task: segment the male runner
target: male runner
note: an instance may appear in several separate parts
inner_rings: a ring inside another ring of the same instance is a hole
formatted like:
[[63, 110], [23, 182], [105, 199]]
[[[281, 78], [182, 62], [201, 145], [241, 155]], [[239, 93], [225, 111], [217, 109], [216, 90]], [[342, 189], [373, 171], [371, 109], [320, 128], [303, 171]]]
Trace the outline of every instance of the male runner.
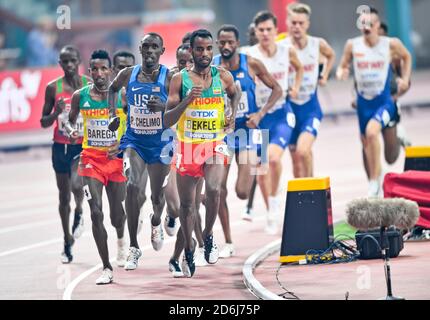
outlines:
[[[125, 269], [130, 270], [137, 269], [138, 261], [142, 254], [137, 239], [139, 211], [142, 204], [139, 195], [144, 193], [147, 181], [145, 171], [148, 170], [151, 190], [151, 197], [154, 213], [150, 215], [151, 225], [151, 241], [153, 248], [157, 251], [162, 248], [164, 237], [161, 222], [161, 216], [165, 205], [164, 190], [170, 170], [170, 156], [165, 147], [172, 143], [168, 140], [174, 136], [170, 129], [163, 125], [163, 114], [167, 97], [169, 83], [172, 74], [167, 67], [158, 63], [165, 50], [161, 36], [155, 33], [148, 33], [142, 38], [140, 48], [143, 64], [123, 69], [113, 81], [109, 88], [109, 100], [110, 106], [115, 105], [116, 94], [122, 87], [126, 87], [126, 94], [129, 107], [126, 132], [121, 140], [120, 149], [124, 151], [124, 171], [127, 177], [126, 209], [128, 226], [130, 238], [130, 250]], [[112, 119], [110, 129], [115, 130], [119, 124], [118, 118], [115, 118], [111, 107], [111, 115]]]
[[[270, 135], [270, 140], [268, 149], [269, 163], [268, 173], [257, 177], [263, 196], [268, 211], [266, 231], [269, 234], [277, 234], [277, 229], [278, 219], [282, 210], [281, 205], [281, 200], [278, 194], [280, 178], [282, 174], [282, 159], [285, 149], [288, 147], [293, 130], [295, 126], [295, 117], [290, 105], [286, 102], [287, 94], [292, 98], [297, 98], [303, 76], [303, 68], [297, 56], [295, 49], [285, 44], [280, 44], [276, 42], [277, 29], [277, 19], [271, 12], [265, 11], [261, 11], [255, 16], [254, 21], [256, 29], [256, 33], [259, 43], [249, 50], [249, 54], [253, 57], [261, 60], [269, 72], [277, 81], [281, 87], [283, 92], [282, 96], [275, 105], [263, 119], [260, 126], [263, 129], [269, 129]], [[258, 108], [263, 108], [266, 104], [272, 90], [257, 79], [256, 84], [256, 99]], [[288, 78], [290, 64], [296, 71], [295, 83], [289, 88]]]
[[400, 149], [400, 142], [397, 136], [397, 127], [388, 128], [389, 123], [396, 118], [396, 109], [390, 91], [390, 80], [393, 75], [390, 66], [394, 56], [402, 61], [402, 77], [397, 78], [398, 91], [397, 96], [401, 96], [409, 89], [412, 65], [411, 55], [399, 39], [379, 36], [380, 21], [377, 9], [371, 8], [369, 13], [363, 14], [360, 18], [363, 26], [361, 31], [363, 36], [348, 40], [337, 73], [339, 79], [346, 80], [350, 72], [349, 66], [353, 62], [357, 96], [357, 108], [362, 142], [365, 153], [365, 166], [367, 165], [369, 176], [368, 197], [377, 197], [381, 195], [382, 168], [381, 167], [379, 134], [383, 131], [387, 132], [384, 141], [385, 147], [391, 156], [388, 160], [391, 164], [397, 160]]
[[[90, 206], [91, 214], [93, 235], [103, 264], [103, 271], [101, 276], [96, 280], [96, 284], [108, 284], [113, 281], [112, 266], [109, 261], [109, 254], [107, 242], [107, 233], [103, 223], [102, 197], [103, 187], [105, 187], [109, 203], [111, 224], [116, 228], [119, 244], [123, 244], [124, 231], [126, 217], [122, 203], [125, 197], [125, 179], [122, 169], [122, 160], [114, 155], [109, 154], [109, 149], [117, 144], [124, 130], [123, 124], [117, 132], [111, 132], [108, 128], [109, 121], [108, 90], [112, 70], [110, 57], [106, 51], [102, 50], [92, 52], [89, 71], [94, 83], [75, 92], [72, 98], [72, 104], [67, 127], [71, 137], [76, 139], [78, 132], [75, 128], [77, 118], [80, 112], [84, 121], [84, 127], [83, 150], [80, 157], [78, 172], [84, 181], [84, 192]], [[122, 111], [121, 106], [116, 108], [118, 116], [124, 121], [124, 117], [120, 115]], [[117, 251], [124, 251], [124, 244]]]
[[[287, 22], [289, 33], [288, 37], [284, 41], [287, 45], [295, 48], [300, 61], [304, 69], [304, 75], [300, 90], [297, 98], [290, 98], [289, 101], [295, 114], [296, 122], [296, 126], [293, 132], [290, 142], [290, 150], [295, 178], [302, 178], [313, 177], [313, 160], [312, 147], [317, 137], [320, 125], [323, 115], [317, 94], [318, 84], [322, 86], [326, 85], [329, 76], [335, 62], [335, 53], [331, 46], [323, 39], [309, 36], [308, 32], [310, 25], [311, 9], [307, 4], [296, 3], [287, 6], [288, 16]], [[319, 67], [320, 57], [326, 62], [321, 77]], [[290, 69], [290, 81], [293, 82], [295, 78], [295, 71]]]
[[[182, 265], [182, 271], [186, 277], [192, 277], [195, 271], [194, 254], [196, 247], [195, 240], [191, 237], [195, 224], [196, 187], [201, 176], [205, 178], [206, 212], [205, 226], [203, 233], [205, 252], [205, 258], [208, 263], [213, 264], [217, 262], [219, 253], [213, 238], [212, 230], [214, 225], [219, 207], [221, 186], [224, 168], [224, 163], [228, 155], [227, 147], [223, 141], [226, 132], [234, 130], [234, 119], [240, 96], [237, 92], [231, 73], [223, 69], [211, 66], [213, 55], [213, 38], [210, 32], [206, 30], [195, 30], [192, 35], [190, 41], [194, 63], [193, 68], [189, 70], [184, 69], [173, 77], [169, 93], [166, 112], [164, 116], [164, 126], [170, 127], [177, 123], [177, 133], [178, 143], [175, 158], [178, 190], [180, 199], [180, 220], [185, 239], [184, 259]], [[224, 92], [231, 101], [230, 117], [225, 117], [225, 105]]]
[[[83, 199], [82, 180], [78, 175], [77, 171], [79, 154], [82, 150], [82, 135], [83, 131], [82, 118], [78, 118], [79, 136], [76, 140], [70, 140], [65, 130], [65, 125], [67, 121], [70, 108], [71, 98], [74, 91], [86, 85], [89, 79], [83, 75], [79, 75], [79, 66], [81, 62], [80, 55], [78, 49], [69, 45], [62, 48], [59, 55], [59, 63], [64, 72], [64, 76], [52, 81], [47, 85], [45, 93], [45, 100], [42, 113], [42, 117], [40, 121], [43, 128], [47, 128], [56, 123], [54, 134], [52, 150], [52, 161], [54, 170], [56, 174], [56, 180], [59, 193], [59, 210], [64, 236], [64, 247], [61, 257], [62, 263], [69, 263], [73, 261], [72, 246], [76, 238], [80, 237], [83, 231], [82, 203]], [[76, 207], [75, 208], [74, 220], [71, 234], [69, 224], [71, 193], [73, 193]]]
[[[235, 154], [236, 161], [238, 165], [238, 176], [235, 189], [237, 197], [242, 200], [247, 200], [250, 194], [255, 174], [252, 170], [258, 164], [257, 148], [261, 143], [261, 132], [257, 129], [261, 120], [282, 96], [282, 90], [278, 83], [269, 73], [261, 61], [239, 52], [240, 41], [238, 29], [233, 25], [223, 25], [218, 31], [217, 43], [220, 54], [214, 58], [214, 65], [219, 65], [232, 73], [235, 81], [239, 81], [241, 86], [242, 94], [235, 120], [235, 132], [226, 137], [226, 141], [230, 148]], [[226, 244], [219, 254], [220, 258], [228, 258], [234, 255], [235, 251], [231, 235], [229, 216], [229, 212], [227, 202], [227, 183], [231, 160], [225, 169], [222, 185], [219, 215], [225, 238]], [[255, 79], [257, 78], [265, 85], [272, 90], [272, 92], [266, 104], [262, 109], [258, 110], [255, 99]]]

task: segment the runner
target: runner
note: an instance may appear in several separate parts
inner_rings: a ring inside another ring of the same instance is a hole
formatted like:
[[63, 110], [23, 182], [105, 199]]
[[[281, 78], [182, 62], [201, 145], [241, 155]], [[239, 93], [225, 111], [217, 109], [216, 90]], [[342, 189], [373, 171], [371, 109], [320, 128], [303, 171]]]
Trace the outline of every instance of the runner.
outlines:
[[[248, 199], [250, 194], [256, 172], [254, 171], [258, 163], [257, 149], [261, 146], [261, 130], [257, 129], [261, 120], [282, 96], [282, 89], [276, 81], [268, 72], [262, 62], [245, 54], [239, 53], [240, 42], [238, 29], [233, 25], [224, 25], [219, 29], [217, 43], [220, 54], [214, 58], [214, 65], [219, 65], [232, 73], [234, 80], [240, 83], [242, 94], [235, 120], [235, 132], [225, 138], [226, 142], [234, 154], [238, 165], [238, 175], [235, 188], [237, 197], [242, 200]], [[235, 254], [235, 249], [232, 240], [230, 226], [229, 211], [227, 203], [227, 183], [231, 160], [225, 170], [222, 186], [219, 215], [225, 238], [226, 244], [219, 254], [220, 258], [229, 258]], [[255, 82], [256, 78], [273, 91], [263, 109], [258, 110], [255, 100]]]
[[[323, 39], [309, 36], [308, 31], [310, 26], [311, 8], [305, 4], [298, 3], [287, 6], [288, 16], [288, 25], [289, 35], [283, 42], [295, 48], [304, 69], [304, 76], [298, 97], [289, 99], [296, 118], [296, 126], [293, 132], [290, 142], [290, 150], [295, 178], [304, 178], [313, 177], [313, 158], [312, 147], [317, 137], [320, 125], [323, 115], [317, 93], [318, 85], [325, 86], [336, 59], [335, 53], [331, 46]], [[293, 82], [295, 78], [295, 72], [292, 68], [290, 71], [290, 81]], [[326, 62], [322, 73], [320, 73], [320, 59]]]
[[[180, 219], [185, 241], [184, 259], [182, 263], [182, 271], [186, 277], [192, 277], [195, 271], [194, 254], [197, 245], [191, 235], [195, 225], [196, 187], [201, 176], [205, 178], [206, 212], [205, 227], [203, 231], [205, 258], [208, 263], [213, 264], [217, 262], [219, 253], [213, 238], [213, 228], [219, 207], [221, 186], [225, 162], [228, 156], [227, 146], [223, 142], [225, 132], [234, 131], [234, 118], [240, 97], [230, 73], [223, 69], [211, 66], [213, 55], [213, 38], [210, 32], [206, 30], [198, 30], [193, 32], [190, 40], [194, 65], [191, 70], [184, 69], [173, 77], [170, 89], [166, 112], [164, 116], [164, 125], [169, 128], [177, 123], [177, 133], [178, 143], [174, 163], [176, 163], [178, 189], [180, 201]], [[224, 91], [231, 101], [231, 105], [226, 108], [224, 98]]]
[[[180, 203], [176, 180], [176, 174], [169, 174], [169, 181], [165, 191], [166, 197], [167, 213], [165, 223], [165, 229], [169, 235], [173, 236], [177, 225], [176, 220], [179, 216]], [[200, 177], [196, 190], [196, 219], [194, 232], [199, 246], [195, 255], [195, 264], [197, 267], [208, 265], [204, 257], [204, 244], [202, 236], [202, 225], [199, 211], [201, 200], [201, 194], [203, 186], [203, 179]], [[184, 236], [181, 228], [179, 228], [173, 254], [169, 261], [169, 270], [175, 278], [184, 276], [179, 262], [180, 256], [184, 249]], [[192, 56], [190, 50], [190, 45], [187, 43], [178, 47], [176, 56], [177, 60], [176, 66], [171, 69], [175, 74], [186, 68], [188, 69], [192, 68], [193, 62]]]
[[[64, 236], [64, 247], [61, 257], [62, 263], [69, 263], [73, 261], [72, 248], [75, 239], [79, 238], [83, 232], [84, 228], [83, 224], [82, 207], [83, 198], [82, 179], [78, 176], [77, 171], [79, 154], [82, 150], [82, 139], [83, 129], [81, 116], [78, 120], [79, 132], [79, 137], [74, 140], [70, 140], [65, 130], [65, 125], [67, 121], [70, 108], [71, 98], [74, 91], [88, 84], [89, 78], [83, 75], [79, 75], [79, 66], [81, 62], [80, 55], [78, 49], [69, 45], [62, 48], [59, 55], [59, 63], [64, 72], [64, 76], [52, 81], [47, 85], [45, 93], [45, 100], [42, 113], [42, 117], [40, 121], [43, 128], [47, 128], [55, 124], [52, 152], [52, 160], [53, 166], [56, 176], [57, 187], [59, 191], [59, 210]], [[69, 225], [71, 193], [73, 193], [75, 202], [74, 220], [71, 232]]]
[[[122, 203], [125, 197], [125, 179], [122, 169], [122, 160], [109, 152], [111, 147], [115, 146], [124, 132], [125, 126], [121, 124], [119, 132], [111, 132], [108, 128], [109, 121], [108, 96], [108, 89], [112, 71], [110, 58], [107, 52], [103, 50], [97, 50], [92, 53], [90, 61], [90, 73], [94, 83], [77, 91], [73, 95], [67, 130], [72, 138], [78, 137], [78, 131], [74, 129], [79, 113], [83, 116], [84, 124], [83, 150], [80, 157], [78, 172], [83, 178], [85, 196], [90, 206], [93, 234], [103, 265], [102, 275], [96, 281], [96, 285], [107, 284], [113, 282], [112, 266], [110, 262], [107, 241], [108, 236], [103, 223], [104, 216], [102, 206], [102, 199], [103, 187], [105, 187], [109, 203], [111, 224], [116, 228], [118, 240], [118, 256], [125, 257], [126, 248], [124, 240], [124, 231], [126, 217]], [[117, 107], [117, 115], [123, 119], [121, 107]]]
[[[121, 140], [120, 149], [124, 151], [124, 171], [127, 177], [126, 209], [128, 226], [130, 237], [130, 249], [125, 268], [127, 270], [135, 270], [138, 265], [138, 261], [142, 254], [137, 239], [139, 212], [142, 204], [139, 195], [145, 192], [147, 179], [144, 171], [148, 170], [151, 190], [151, 197], [154, 213], [150, 215], [151, 225], [151, 242], [154, 250], [158, 251], [162, 248], [164, 237], [161, 221], [161, 217], [165, 204], [164, 189], [167, 183], [171, 159], [169, 147], [172, 144], [168, 138], [173, 138], [173, 133], [163, 125], [162, 121], [169, 84], [172, 74], [167, 67], [158, 63], [165, 50], [161, 36], [155, 33], [148, 33], [141, 40], [140, 50], [142, 57], [142, 64], [123, 69], [114, 80], [109, 88], [109, 96], [110, 106], [115, 105], [116, 94], [122, 87], [126, 87], [129, 108], [126, 132]], [[115, 130], [119, 127], [119, 119], [115, 118], [111, 107], [111, 122], [110, 129]]]
[[[396, 98], [408, 91], [410, 84], [412, 65], [411, 55], [399, 39], [379, 36], [380, 21], [378, 11], [372, 7], [369, 13], [364, 14], [360, 17], [363, 26], [361, 31], [363, 36], [348, 40], [337, 73], [337, 77], [342, 80], [346, 80], [350, 73], [350, 64], [353, 63], [357, 95], [357, 109], [362, 143], [365, 153], [364, 162], [369, 174], [369, 180], [368, 197], [380, 197], [382, 190], [381, 184], [383, 179], [380, 152], [381, 146], [379, 140], [379, 134], [385, 130], [387, 136], [384, 140], [385, 148], [389, 155], [387, 162], [392, 163], [396, 161], [398, 157], [401, 143], [397, 136], [397, 129], [395, 124], [393, 128], [388, 128], [389, 123], [396, 119], [397, 112], [394, 102]], [[397, 77], [397, 95], [393, 98], [390, 91], [390, 82], [393, 75], [390, 67], [393, 57], [398, 57], [402, 62], [402, 77]]]
[[[278, 220], [282, 213], [281, 204], [282, 200], [279, 195], [279, 184], [282, 174], [282, 159], [285, 150], [288, 146], [296, 122], [294, 114], [290, 105], [286, 102], [287, 94], [292, 98], [297, 98], [303, 76], [303, 68], [297, 56], [295, 49], [284, 44], [280, 44], [276, 42], [277, 29], [277, 19], [271, 12], [265, 11], [261, 11], [255, 16], [254, 21], [256, 28], [256, 33], [259, 43], [250, 49], [249, 54], [253, 57], [259, 59], [278, 82], [281, 87], [283, 92], [282, 96], [275, 105], [263, 119], [260, 126], [263, 129], [269, 129], [270, 135], [270, 140], [268, 149], [269, 161], [268, 174], [256, 176], [263, 195], [267, 210], [267, 225], [265, 230], [269, 234], [276, 234], [278, 230]], [[256, 99], [259, 110], [264, 107], [272, 91], [257, 79], [256, 84]], [[288, 77], [290, 64], [296, 71], [296, 75], [294, 83], [289, 89]]]

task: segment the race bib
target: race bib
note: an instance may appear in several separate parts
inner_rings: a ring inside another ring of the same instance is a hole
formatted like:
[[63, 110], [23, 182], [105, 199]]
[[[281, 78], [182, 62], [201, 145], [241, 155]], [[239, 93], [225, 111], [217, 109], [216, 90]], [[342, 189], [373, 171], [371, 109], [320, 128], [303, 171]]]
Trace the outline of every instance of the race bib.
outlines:
[[129, 106], [131, 107], [130, 114], [130, 127], [135, 130], [163, 130], [162, 119], [162, 112], [160, 111], [154, 113], [149, 110], [145, 107]]
[[87, 142], [88, 146], [95, 147], [109, 147], [115, 145], [117, 142], [117, 132], [113, 132], [108, 129], [109, 120], [105, 119], [88, 119], [87, 122]]
[[241, 96], [236, 115], [236, 118], [242, 118], [249, 113], [249, 111], [248, 96], [246, 92], [243, 92]]
[[[68, 136], [66, 129], [66, 125], [68, 121], [69, 117], [69, 112], [62, 112], [58, 117], [58, 126], [59, 130], [63, 136]], [[77, 128], [79, 137], [83, 137], [84, 133], [83, 118], [81, 114], [79, 114], [77, 119], [76, 122], [75, 127]]]

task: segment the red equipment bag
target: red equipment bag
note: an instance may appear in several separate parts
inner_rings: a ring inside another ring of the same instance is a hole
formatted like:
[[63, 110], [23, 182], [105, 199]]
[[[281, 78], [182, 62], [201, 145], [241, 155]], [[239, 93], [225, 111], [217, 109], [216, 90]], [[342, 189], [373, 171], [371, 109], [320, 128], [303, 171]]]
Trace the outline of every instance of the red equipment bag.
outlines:
[[407, 171], [401, 174], [391, 173], [385, 175], [384, 182], [384, 194], [385, 198], [403, 198], [417, 202], [420, 209], [420, 217], [416, 225], [430, 230], [430, 172], [420, 171]]

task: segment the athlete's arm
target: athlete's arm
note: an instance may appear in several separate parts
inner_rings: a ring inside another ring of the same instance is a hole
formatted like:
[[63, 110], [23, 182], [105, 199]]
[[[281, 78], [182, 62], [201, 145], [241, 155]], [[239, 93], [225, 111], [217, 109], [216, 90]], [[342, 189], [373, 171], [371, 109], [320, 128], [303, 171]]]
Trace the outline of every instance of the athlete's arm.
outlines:
[[261, 120], [276, 103], [282, 96], [282, 89], [274, 77], [269, 73], [267, 69], [261, 61], [252, 57], [248, 56], [248, 63], [251, 69], [255, 74], [264, 84], [266, 86], [272, 90], [271, 94], [265, 106], [263, 106], [259, 112], [246, 116], [250, 119], [247, 122], [247, 126], [251, 128], [257, 128]]
[[230, 105], [232, 113], [230, 117], [225, 119], [225, 131], [228, 133], [234, 131], [235, 119], [242, 92], [238, 88], [235, 83], [232, 74], [228, 71], [222, 68], [219, 68], [220, 78], [223, 84], [228, 97], [230, 101]]
[[353, 48], [352, 41], [350, 40], [349, 39], [345, 46], [341, 61], [337, 70], [336, 75], [338, 79], [338, 80], [342, 80], [345, 81], [348, 79], [350, 72], [350, 66], [352, 62], [353, 56]]
[[294, 83], [293, 88], [290, 88], [289, 92], [289, 96], [292, 98], [297, 98], [301, 85], [303, 79], [304, 71], [303, 66], [300, 61], [294, 48], [289, 48], [290, 63], [295, 70], [296, 74]]
[[[58, 102], [56, 106], [55, 105], [55, 95], [56, 91], [55, 82], [49, 84], [46, 88], [45, 93], [45, 100], [42, 112], [42, 116], [40, 120], [41, 125], [43, 128], [47, 128], [51, 126], [56, 120], [60, 114], [61, 114], [65, 107], [65, 103], [62, 99]], [[54, 112], [51, 111], [54, 109]]]
[[392, 56], [400, 57], [401, 63], [401, 78], [397, 78], [398, 92], [397, 97], [401, 96], [407, 92], [410, 86], [411, 75], [412, 69], [412, 59], [411, 55], [407, 49], [399, 39], [393, 38], [390, 42], [390, 47]]
[[118, 92], [121, 88], [126, 87], [130, 77], [133, 67], [127, 67], [119, 72], [116, 78], [112, 82], [109, 87], [108, 96], [109, 113], [110, 119], [109, 130], [114, 131], [118, 129], [120, 122], [119, 117], [116, 117], [116, 109], [118, 96]]
[[326, 60], [326, 61], [322, 77], [319, 81], [319, 84], [323, 86], [326, 85], [331, 71], [332, 70], [335, 63], [336, 57], [335, 51], [333, 49], [327, 42], [326, 40], [322, 39], [320, 39], [320, 54], [327, 59]]
[[202, 95], [203, 87], [193, 87], [188, 95], [181, 101], [181, 97], [180, 95], [182, 84], [182, 77], [181, 73], [176, 73], [173, 77], [170, 83], [169, 94], [166, 106], [166, 110], [163, 117], [163, 122], [165, 127], [169, 128], [176, 124], [183, 113], [189, 104], [196, 98]]
[[75, 91], [72, 97], [71, 105], [71, 109], [69, 113], [69, 119], [65, 126], [66, 131], [69, 135], [71, 139], [77, 139], [78, 137], [78, 131], [76, 128], [76, 123], [80, 110], [80, 90], [76, 90], [78, 91]]

